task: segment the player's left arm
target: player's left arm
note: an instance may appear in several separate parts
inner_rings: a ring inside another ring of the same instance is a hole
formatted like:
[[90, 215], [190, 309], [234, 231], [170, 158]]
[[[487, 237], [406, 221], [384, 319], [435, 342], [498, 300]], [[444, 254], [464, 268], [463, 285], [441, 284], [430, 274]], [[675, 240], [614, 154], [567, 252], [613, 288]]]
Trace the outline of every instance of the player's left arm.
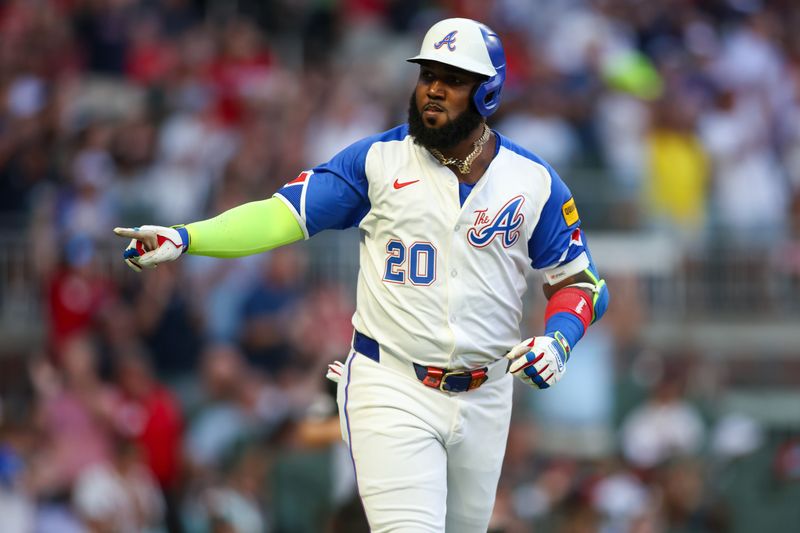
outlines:
[[546, 282], [542, 289], [548, 301], [545, 311], [544, 335], [527, 339], [513, 348], [507, 356], [512, 362], [508, 370], [530, 385], [541, 389], [550, 387], [560, 380], [564, 373], [572, 350], [591, 325], [602, 317], [608, 307], [609, 293], [605, 281], [601, 278], [589, 252], [572, 195], [555, 173], [551, 171], [554, 177], [551, 195], [544, 207], [537, 227], [528, 245], [533, 267], [542, 269]]
[[[609, 293], [605, 280], [600, 277], [587, 249], [588, 263], [586, 268], [554, 284], [546, 283], [541, 287], [548, 302], [545, 313], [545, 333], [559, 331], [569, 334], [569, 338], [574, 342], [569, 346], [574, 346], [583, 335], [588, 327], [603, 316], [607, 308], [609, 300]], [[573, 329], [569, 324], [575, 325]]]
[[512, 362], [509, 370], [528, 384], [541, 389], [547, 388], [558, 382], [566, 371], [566, 364], [574, 347], [591, 325], [602, 317], [608, 307], [609, 293], [605, 280], [600, 277], [591, 261], [587, 268], [556, 283], [543, 285], [543, 291], [548, 301], [545, 310], [544, 335], [527, 339], [512, 349], [507, 356]]

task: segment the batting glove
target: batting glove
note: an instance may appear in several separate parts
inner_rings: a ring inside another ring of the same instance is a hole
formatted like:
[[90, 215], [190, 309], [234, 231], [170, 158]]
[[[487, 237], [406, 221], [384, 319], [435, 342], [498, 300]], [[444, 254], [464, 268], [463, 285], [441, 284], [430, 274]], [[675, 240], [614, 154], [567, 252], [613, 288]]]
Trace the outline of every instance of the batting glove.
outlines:
[[335, 383], [338, 383], [341, 379], [343, 373], [344, 365], [341, 361], [336, 360], [328, 365], [326, 376], [326, 378]]
[[114, 233], [122, 237], [132, 238], [123, 255], [126, 264], [135, 271], [139, 272], [144, 268], [155, 268], [158, 264], [176, 260], [188, 247], [189, 239], [187, 230], [182, 227], [174, 228], [151, 225], [145, 225], [140, 227], [130, 228], [114, 228]]
[[506, 356], [511, 361], [509, 372], [530, 386], [542, 389], [546, 389], [558, 382], [566, 371], [566, 365], [569, 355], [569, 346], [561, 333], [557, 332], [552, 336], [541, 336], [528, 339], [513, 348]]

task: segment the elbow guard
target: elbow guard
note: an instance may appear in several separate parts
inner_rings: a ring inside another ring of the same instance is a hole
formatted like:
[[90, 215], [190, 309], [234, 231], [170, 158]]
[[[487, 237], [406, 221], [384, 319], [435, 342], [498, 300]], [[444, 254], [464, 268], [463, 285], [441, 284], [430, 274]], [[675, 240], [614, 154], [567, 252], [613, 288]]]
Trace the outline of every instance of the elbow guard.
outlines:
[[593, 283], [585, 283], [577, 284], [592, 291], [592, 303], [593, 315], [591, 323], [593, 323], [600, 319], [606, 312], [609, 302], [609, 292], [605, 280], [600, 278], [594, 269], [590, 267], [584, 271], [591, 279]]
[[[609, 294], [605, 281], [597, 277], [589, 268], [585, 270], [592, 282], [581, 282], [572, 284], [557, 291], [549, 300], [545, 312], [545, 334], [556, 337], [555, 333], [561, 333], [567, 342], [567, 350], [571, 349], [582, 337], [589, 326], [601, 318], [607, 309], [609, 300]], [[590, 291], [591, 295], [587, 294], [586, 290]]]

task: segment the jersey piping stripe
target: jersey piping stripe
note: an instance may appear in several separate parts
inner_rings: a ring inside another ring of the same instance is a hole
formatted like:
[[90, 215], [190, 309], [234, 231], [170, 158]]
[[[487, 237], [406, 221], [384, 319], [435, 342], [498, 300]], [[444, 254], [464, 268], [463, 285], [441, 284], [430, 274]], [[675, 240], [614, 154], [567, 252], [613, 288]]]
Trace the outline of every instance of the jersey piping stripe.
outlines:
[[313, 171], [310, 171], [309, 175], [306, 178], [302, 186], [301, 194], [299, 203], [300, 207], [300, 215], [303, 220], [307, 219], [306, 218], [306, 194], [308, 190], [309, 181], [312, 174], [313, 176]]
[[[356, 489], [360, 499], [361, 499], [358, 481], [358, 476], [353, 452], [352, 441], [352, 433], [350, 427], [348, 408], [349, 394], [349, 389], [352, 373], [352, 364], [356, 357], [356, 352], [351, 352], [347, 367], [348, 370], [347, 375], [347, 380], [345, 386], [345, 397], [343, 410], [345, 415], [346, 428], [348, 436], [348, 446], [351, 459], [353, 466], [354, 476], [356, 484]], [[362, 500], [362, 507], [363, 505], [363, 498]]]
[[290, 199], [285, 196], [284, 192], [278, 191], [272, 196], [278, 198], [288, 207], [300, 226], [304, 236], [305, 241], [310, 238], [310, 237], [306, 223], [304, 218], [300, 214], [295, 206]]

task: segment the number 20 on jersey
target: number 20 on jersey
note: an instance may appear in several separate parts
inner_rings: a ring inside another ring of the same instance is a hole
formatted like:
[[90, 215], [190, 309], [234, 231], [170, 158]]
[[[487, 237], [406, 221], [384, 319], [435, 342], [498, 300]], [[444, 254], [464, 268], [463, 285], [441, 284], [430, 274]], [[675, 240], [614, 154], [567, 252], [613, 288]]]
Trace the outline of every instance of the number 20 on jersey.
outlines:
[[387, 258], [385, 264], [383, 281], [398, 284], [405, 284], [407, 279], [412, 285], [425, 286], [430, 285], [436, 278], [436, 249], [430, 242], [415, 242], [408, 246], [400, 240], [392, 239], [386, 245]]

